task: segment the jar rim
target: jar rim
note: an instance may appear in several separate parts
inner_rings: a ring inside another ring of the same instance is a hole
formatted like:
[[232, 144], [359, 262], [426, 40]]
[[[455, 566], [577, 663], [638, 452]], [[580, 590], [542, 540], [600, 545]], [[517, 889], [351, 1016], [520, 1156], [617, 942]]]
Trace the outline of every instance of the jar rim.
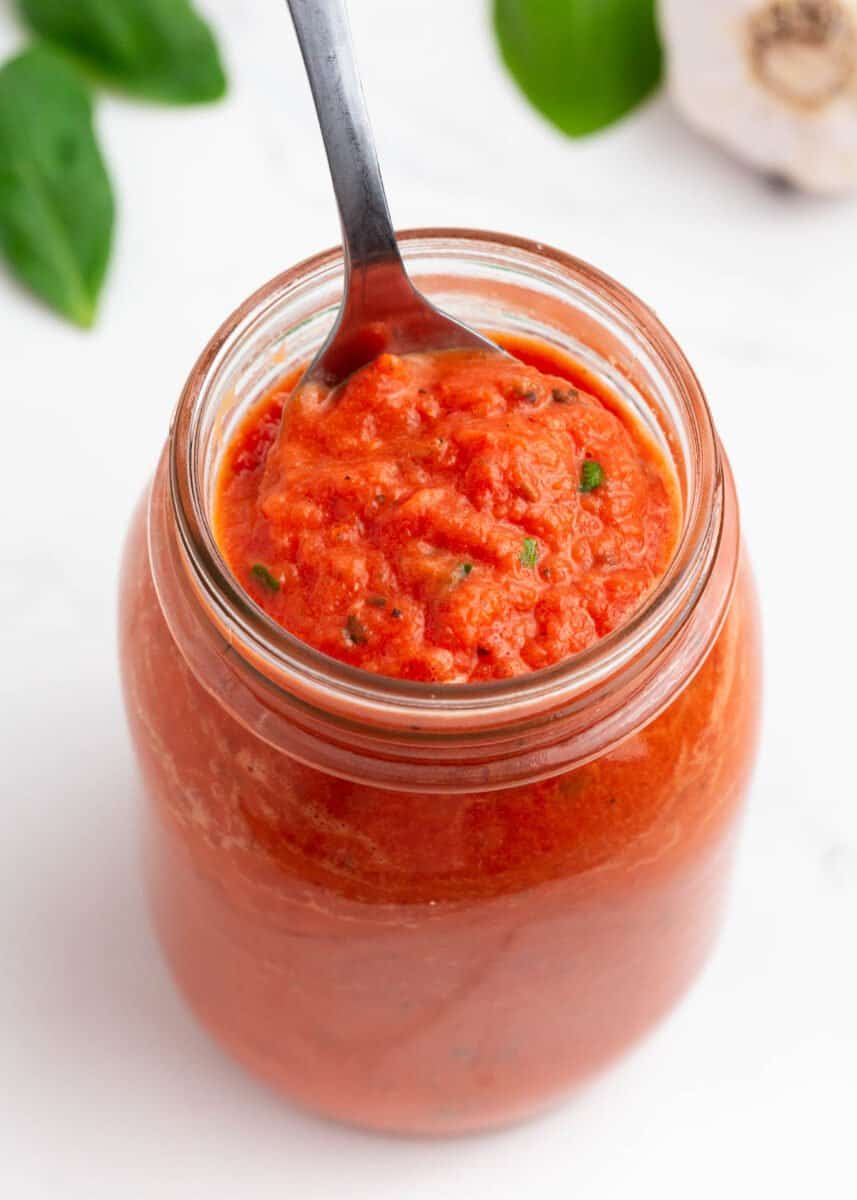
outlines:
[[264, 682], [322, 711], [333, 710], [373, 725], [439, 734], [466, 726], [474, 734], [544, 713], [591, 703], [603, 686], [634, 665], [659, 655], [685, 625], [714, 567], [722, 529], [724, 476], [720, 448], [704, 393], [684, 353], [651, 309], [624, 286], [588, 263], [553, 247], [509, 234], [458, 228], [415, 228], [396, 233], [404, 252], [419, 243], [437, 243], [440, 250], [483, 248], [546, 264], [608, 304], [614, 315], [632, 327], [669, 381], [685, 415], [695, 466], [693, 485], [685, 499], [683, 527], [674, 555], [661, 580], [630, 619], [588, 648], [547, 668], [507, 679], [465, 684], [416, 682], [363, 671], [311, 647], [274, 622], [243, 589], [229, 569], [213, 535], [194, 464], [199, 448], [200, 418], [214, 378], [251, 329], [286, 293], [342, 262], [342, 248], [329, 249], [305, 259], [260, 287], [225, 320], [198, 358], [181, 393], [171, 426], [168, 453], [170, 502], [184, 558], [196, 590], [229, 643]]

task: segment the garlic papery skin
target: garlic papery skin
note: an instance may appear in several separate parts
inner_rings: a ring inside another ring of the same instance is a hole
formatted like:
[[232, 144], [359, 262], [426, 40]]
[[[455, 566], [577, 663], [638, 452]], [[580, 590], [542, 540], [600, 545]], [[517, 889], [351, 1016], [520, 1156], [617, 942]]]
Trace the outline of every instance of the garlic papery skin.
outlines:
[[857, 188], [857, 0], [659, 0], [660, 26], [666, 54], [668, 87], [675, 103], [688, 122], [763, 171], [783, 177], [805, 190], [831, 195]]

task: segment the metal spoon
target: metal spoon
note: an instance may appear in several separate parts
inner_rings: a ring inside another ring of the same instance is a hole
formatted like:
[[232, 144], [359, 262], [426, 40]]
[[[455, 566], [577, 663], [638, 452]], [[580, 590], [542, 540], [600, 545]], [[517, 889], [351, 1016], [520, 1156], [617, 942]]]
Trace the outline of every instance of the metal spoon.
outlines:
[[469, 347], [504, 355], [494, 343], [434, 307], [414, 286], [407, 273], [397, 246], [353, 50], [344, 0], [287, 0], [311, 87], [341, 220], [345, 267], [344, 294], [336, 324], [299, 383], [317, 382], [331, 388], [382, 352], [404, 353]]

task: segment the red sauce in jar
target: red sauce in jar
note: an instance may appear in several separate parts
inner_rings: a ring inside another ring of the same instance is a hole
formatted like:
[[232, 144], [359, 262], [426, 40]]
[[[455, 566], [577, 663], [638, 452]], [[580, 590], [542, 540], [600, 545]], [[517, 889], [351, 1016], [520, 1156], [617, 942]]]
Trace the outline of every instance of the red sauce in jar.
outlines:
[[[419, 790], [404, 759], [390, 786], [293, 756], [278, 729], [284, 718], [205, 623], [171, 546], [169, 493], [163, 465], [153, 491], [150, 521], [138, 511], [123, 568], [121, 635], [126, 704], [147, 787], [146, 874], [159, 934], [178, 983], [203, 1022], [241, 1061], [306, 1106], [368, 1127], [446, 1134], [496, 1125], [533, 1113], [613, 1059], [668, 1011], [704, 962], [719, 924], [732, 847], [755, 747], [759, 700], [758, 635], [751, 579], [723, 538], [717, 586], [738, 571], [728, 613], [699, 668], [657, 714], [630, 735], [566, 771], [500, 788]], [[459, 356], [376, 360], [337, 395], [287, 400], [297, 375], [284, 381], [245, 418], [228, 447], [219, 481], [216, 534], [236, 577], [276, 621], [329, 654], [380, 673], [446, 681], [490, 679], [528, 671], [574, 653], [625, 621], [665, 571], [682, 519], [671, 468], [646, 432], [582, 371], [538, 343], [506, 341], [518, 363]], [[312, 713], [340, 748], [340, 726]]]
[[530, 343], [514, 342], [514, 359], [469, 350], [377, 358], [332, 392], [309, 386], [290, 398], [295, 376], [278, 386], [245, 418], [228, 450], [221, 473], [216, 518], [217, 539], [236, 578], [278, 623], [316, 649], [369, 671], [417, 681], [470, 682], [513, 676], [546, 667], [584, 649], [626, 621], [665, 572], [677, 539], [681, 511], [673, 473], [652, 438], [606, 395], [596, 395], [568, 361]]

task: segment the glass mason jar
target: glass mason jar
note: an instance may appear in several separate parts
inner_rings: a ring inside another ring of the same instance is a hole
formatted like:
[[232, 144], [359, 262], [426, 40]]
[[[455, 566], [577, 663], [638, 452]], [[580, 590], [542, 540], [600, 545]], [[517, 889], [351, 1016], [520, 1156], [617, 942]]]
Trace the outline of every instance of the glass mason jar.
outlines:
[[403, 233], [402, 252], [416, 284], [441, 306], [484, 330], [535, 337], [569, 354], [634, 412], [674, 462], [684, 506], [680, 544], [666, 577], [629, 622], [588, 650], [547, 670], [487, 684], [435, 686], [367, 674], [315, 651], [273, 624], [232, 578], [212, 537], [210, 519], [217, 465], [238, 420], [275, 382], [310, 357], [332, 324], [341, 292], [341, 253], [319, 254], [270, 282], [229, 318], [204, 349], [185, 386], [162, 459], [129, 533], [121, 578], [121, 659], [128, 716], [145, 784], [146, 880], [160, 941], [178, 984], [202, 1022], [236, 1057], [295, 1100], [322, 1113], [367, 1127], [422, 1133], [458, 1132], [509, 1122], [540, 1110], [618, 1055], [668, 1011], [701, 968], [719, 925], [736, 830], [755, 750], [759, 703], [759, 639], [752, 583], [741, 550], [734, 485], [700, 387], [680, 350], [650, 310], [611, 279], [563, 253], [516, 238], [456, 229]]

